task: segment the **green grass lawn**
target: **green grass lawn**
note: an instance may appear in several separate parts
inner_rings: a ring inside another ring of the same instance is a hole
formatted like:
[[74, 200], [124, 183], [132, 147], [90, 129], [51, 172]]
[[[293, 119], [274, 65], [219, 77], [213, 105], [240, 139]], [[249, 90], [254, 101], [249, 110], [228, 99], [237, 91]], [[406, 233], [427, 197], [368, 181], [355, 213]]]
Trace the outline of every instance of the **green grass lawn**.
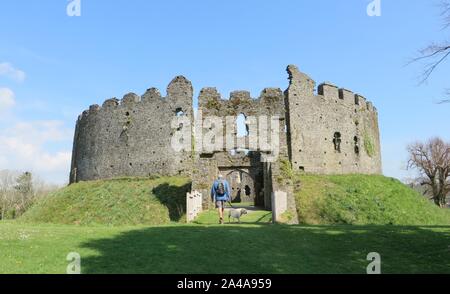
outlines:
[[65, 273], [67, 265], [66, 257], [71, 251], [81, 254], [82, 273], [315, 273], [366, 273], [368, 252], [380, 253], [382, 273], [450, 273], [450, 212], [436, 207], [414, 191], [396, 180], [380, 176], [349, 175], [332, 176], [294, 175], [291, 179], [302, 187], [295, 194], [299, 219], [304, 225], [271, 225], [271, 212], [262, 210], [252, 211], [242, 217], [242, 223], [218, 225], [217, 211], [204, 211], [193, 224], [185, 224], [185, 196], [190, 187], [189, 179], [178, 177], [167, 177], [140, 179], [120, 179], [79, 183], [66, 187], [37, 203], [17, 221], [0, 221], [0, 273]]
[[450, 273], [450, 227], [364, 226], [292, 226], [261, 224], [222, 225], [176, 224], [161, 226], [143, 226], [121, 227], [61, 225], [35, 225], [10, 222], [0, 222], [0, 273], [65, 273], [67, 264], [66, 257], [69, 252], [78, 252], [81, 256], [82, 273], [285, 273], [365, 273], [367, 264], [366, 257], [369, 252], [377, 252], [381, 254], [381, 273]]

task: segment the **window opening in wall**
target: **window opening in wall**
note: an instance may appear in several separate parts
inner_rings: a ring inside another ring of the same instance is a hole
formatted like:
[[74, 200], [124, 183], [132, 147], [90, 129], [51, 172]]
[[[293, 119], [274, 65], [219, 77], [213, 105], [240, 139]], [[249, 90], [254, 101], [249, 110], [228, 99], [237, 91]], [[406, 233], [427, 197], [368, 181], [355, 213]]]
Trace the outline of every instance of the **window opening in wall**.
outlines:
[[175, 112], [177, 117], [184, 116], [184, 112], [183, 112], [182, 108], [176, 108]]
[[245, 115], [243, 114], [241, 114], [237, 116], [236, 123], [237, 129], [236, 127], [238, 137], [245, 137], [249, 136], [249, 130]]
[[334, 142], [334, 147], [335, 151], [339, 152], [340, 154], [341, 150], [341, 133], [337, 132], [335, 132], [334, 135], [333, 144]]
[[354, 138], [354, 149], [355, 153], [359, 155], [359, 139], [356, 135]]
[[251, 194], [251, 188], [247, 185], [245, 185], [244, 191], [245, 189], [245, 194], [246, 196], [250, 196]]

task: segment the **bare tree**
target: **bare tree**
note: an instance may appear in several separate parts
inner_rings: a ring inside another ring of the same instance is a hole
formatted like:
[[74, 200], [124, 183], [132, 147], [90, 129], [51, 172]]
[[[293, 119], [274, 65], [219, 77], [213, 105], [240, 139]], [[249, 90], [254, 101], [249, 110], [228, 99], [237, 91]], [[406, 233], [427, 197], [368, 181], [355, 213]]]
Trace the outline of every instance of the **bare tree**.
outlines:
[[14, 203], [14, 198], [12, 194], [13, 188], [15, 182], [15, 178], [16, 178], [13, 172], [7, 170], [3, 170], [1, 171], [0, 172], [0, 219], [5, 219], [6, 212], [7, 213], [12, 207], [13, 201]]
[[14, 218], [18, 217], [22, 214], [37, 201], [45, 197], [59, 188], [59, 186], [46, 184], [43, 180], [33, 176], [29, 172], [23, 173], [7, 170], [0, 170], [0, 220], [10, 218]]
[[[420, 82], [421, 84], [427, 81], [435, 70], [450, 56], [450, 41], [449, 40], [439, 43], [434, 43], [426, 47], [419, 51], [419, 56], [413, 59], [412, 62], [423, 61], [428, 61], [425, 65], [422, 73]], [[448, 29], [450, 26], [450, 0], [442, 0], [440, 5], [442, 10], [441, 15], [444, 24], [442, 29]], [[446, 98], [441, 100], [438, 104], [446, 103], [450, 103], [450, 89], [446, 89], [444, 93]]]
[[421, 177], [419, 181], [421, 185], [429, 187], [429, 191], [434, 202], [434, 203], [440, 207], [446, 207], [446, 198], [450, 191], [450, 144], [445, 142], [439, 138], [431, 138], [427, 143], [417, 142], [407, 147], [409, 153], [408, 168], [418, 169]]

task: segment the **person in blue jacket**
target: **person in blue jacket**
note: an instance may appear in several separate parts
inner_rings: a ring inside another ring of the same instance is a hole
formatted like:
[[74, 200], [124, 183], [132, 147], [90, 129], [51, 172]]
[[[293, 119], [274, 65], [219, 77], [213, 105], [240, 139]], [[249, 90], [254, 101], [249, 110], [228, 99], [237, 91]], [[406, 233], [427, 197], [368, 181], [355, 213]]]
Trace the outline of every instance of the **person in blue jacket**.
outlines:
[[230, 186], [229, 185], [228, 181], [224, 178], [222, 174], [219, 174], [217, 180], [215, 180], [212, 186], [211, 191], [211, 196], [212, 200], [215, 204], [215, 206], [218, 210], [219, 216], [219, 223], [222, 224], [224, 223], [223, 219], [224, 215], [224, 211], [225, 205], [226, 202], [231, 200]]

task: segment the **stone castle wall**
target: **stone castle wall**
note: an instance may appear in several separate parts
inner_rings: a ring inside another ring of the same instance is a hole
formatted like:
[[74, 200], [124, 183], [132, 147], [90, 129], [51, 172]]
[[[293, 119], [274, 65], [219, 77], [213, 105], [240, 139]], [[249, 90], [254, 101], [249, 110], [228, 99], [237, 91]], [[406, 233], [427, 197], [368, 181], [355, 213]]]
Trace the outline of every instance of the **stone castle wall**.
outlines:
[[[250, 184], [252, 197], [257, 205], [270, 208], [271, 183], [268, 178], [264, 177], [264, 166], [261, 159], [261, 155], [270, 155], [270, 151], [261, 150], [258, 136], [252, 136], [251, 134], [258, 134], [260, 129], [266, 129], [261, 127], [261, 122], [265, 117], [268, 125], [270, 117], [278, 117], [279, 129], [278, 157], [283, 157], [287, 159], [287, 143], [285, 130], [286, 116], [283, 91], [278, 88], [267, 88], [262, 91], [259, 97], [253, 99], [248, 91], [236, 91], [231, 93], [229, 99], [223, 99], [215, 88], [204, 88], [200, 91], [199, 100], [199, 110], [203, 117], [203, 121], [212, 116], [222, 118], [224, 132], [232, 134], [234, 146], [228, 146], [226, 142], [219, 148], [213, 151], [202, 151], [196, 162], [193, 174], [193, 188], [207, 195], [209, 194], [209, 184], [216, 178], [219, 171], [232, 183], [236, 181], [231, 177], [238, 174], [245, 175], [242, 179], [251, 178]], [[242, 114], [246, 117], [246, 124], [250, 135], [246, 137], [238, 137], [237, 133], [236, 124], [226, 124], [226, 117], [234, 119]], [[246, 155], [241, 152], [230, 154], [229, 150], [234, 148], [251, 150], [253, 151]], [[209, 131], [206, 127], [200, 130], [196, 134], [204, 134]], [[235, 195], [237, 187], [232, 186], [233, 195]], [[241, 196], [245, 200], [249, 200], [245, 196]], [[270, 142], [270, 134], [267, 138]], [[227, 126], [232, 128], [228, 131]], [[266, 127], [267, 132], [271, 130]]]
[[77, 121], [74, 142], [70, 183], [71, 182], [130, 176], [146, 176], [158, 174], [165, 175], [176, 175], [190, 171], [192, 164], [192, 152], [173, 153], [171, 146], [171, 136], [174, 131], [171, 126], [172, 119], [178, 115], [184, 115], [192, 120], [193, 116], [192, 100], [193, 96], [193, 89], [191, 83], [183, 77], [179, 76], [172, 80], [167, 89], [167, 97], [162, 97], [157, 89], [151, 88], [141, 97], [132, 93], [125, 95], [121, 101], [115, 98], [104, 101], [103, 106], [94, 105], [80, 115]]
[[378, 116], [376, 108], [362, 96], [345, 89], [341, 89], [329, 83], [322, 83], [317, 90], [318, 94], [314, 95], [315, 83], [310, 77], [300, 72], [295, 66], [288, 66], [290, 84], [285, 93], [288, 112], [289, 151], [292, 164], [295, 170], [302, 170], [308, 173], [331, 174], [359, 173], [370, 174], [381, 174], [381, 155], [378, 122]]
[[[196, 154], [191, 150], [177, 153], [171, 147], [172, 136], [175, 130], [171, 124], [174, 117], [181, 115], [186, 116], [191, 122], [191, 126], [181, 126], [191, 128], [194, 122], [193, 107], [193, 89], [191, 84], [186, 78], [178, 76], [167, 87], [167, 97], [162, 97], [156, 88], [149, 89], [142, 97], [132, 93], [125, 95], [121, 101], [114, 98], [105, 101], [102, 106], [94, 105], [80, 115], [76, 125], [73, 150], [70, 182], [93, 180], [128, 176], [173, 175], [183, 174], [192, 175], [195, 185], [200, 186], [214, 178], [221, 169], [239, 168], [239, 162], [245, 160], [241, 170], [252, 173], [262, 173], [262, 179], [270, 179], [263, 165], [249, 164], [254, 160], [230, 159], [225, 150], [225, 142], [223, 149], [208, 153]], [[289, 66], [290, 87], [284, 93], [278, 88], [266, 88], [257, 99], [252, 99], [247, 91], [236, 91], [231, 94], [229, 99], [222, 99], [216, 88], [204, 88], [199, 94], [199, 109], [204, 117], [211, 115], [222, 117], [242, 114], [246, 116], [275, 115], [280, 118], [280, 157], [288, 158], [295, 170], [303, 170], [309, 173], [363, 173], [372, 174], [381, 173], [381, 158], [377, 111], [372, 105], [361, 96], [327, 83], [320, 85], [315, 95], [315, 82], [293, 66]], [[270, 192], [263, 188], [265, 201], [270, 203]], [[264, 180], [267, 188], [277, 184]], [[249, 147], [249, 138], [244, 138], [244, 147]], [[194, 132], [190, 130], [195, 136], [206, 131], [204, 129]], [[250, 122], [249, 128], [257, 127]], [[255, 168], [250, 172], [249, 167]], [[274, 169], [273, 174], [279, 173]]]

